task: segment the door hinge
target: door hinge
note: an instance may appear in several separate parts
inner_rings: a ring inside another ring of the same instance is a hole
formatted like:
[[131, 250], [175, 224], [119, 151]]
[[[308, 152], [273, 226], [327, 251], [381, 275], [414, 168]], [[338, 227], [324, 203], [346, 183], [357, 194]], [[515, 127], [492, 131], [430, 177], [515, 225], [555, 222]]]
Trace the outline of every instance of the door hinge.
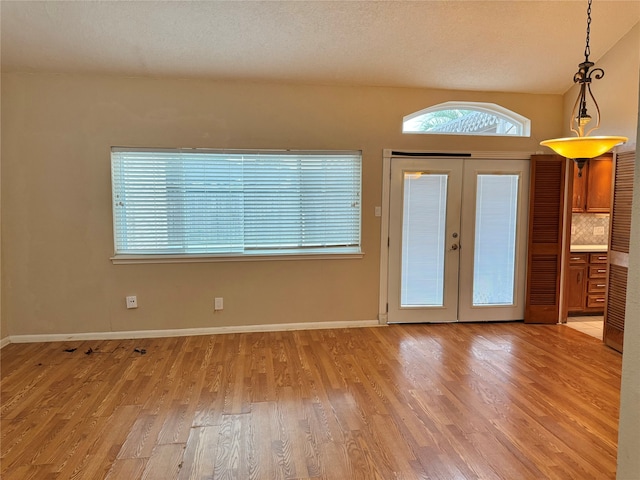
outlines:
[[390, 312], [389, 311], [389, 305], [390, 304], [386, 303], [386, 313]]
[[388, 247], [390, 247], [390, 237], [388, 237]]

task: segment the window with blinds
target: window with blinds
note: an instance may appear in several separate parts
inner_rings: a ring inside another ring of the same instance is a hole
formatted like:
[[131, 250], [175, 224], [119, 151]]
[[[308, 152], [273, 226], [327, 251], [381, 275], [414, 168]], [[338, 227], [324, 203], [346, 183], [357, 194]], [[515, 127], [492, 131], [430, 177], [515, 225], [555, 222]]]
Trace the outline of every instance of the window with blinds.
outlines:
[[361, 152], [227, 151], [191, 149], [181, 150], [112, 148], [111, 160], [115, 251], [115, 255], [259, 255], [360, 253], [361, 196]]

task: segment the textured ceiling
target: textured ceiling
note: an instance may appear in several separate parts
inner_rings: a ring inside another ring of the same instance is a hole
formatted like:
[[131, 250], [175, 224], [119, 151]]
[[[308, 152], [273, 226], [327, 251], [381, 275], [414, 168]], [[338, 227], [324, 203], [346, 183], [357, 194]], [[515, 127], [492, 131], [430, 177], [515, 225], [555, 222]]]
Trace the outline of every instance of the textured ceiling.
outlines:
[[[572, 77], [584, 55], [587, 0], [553, 1], [328, 1], [112, 1], [0, 1], [1, 31], [1, 59], [3, 71], [83, 72], [141, 76], [166, 76], [350, 85], [402, 86], [539, 93], [564, 93], [572, 84]], [[591, 33], [592, 60], [597, 60], [640, 20], [640, 0], [622, 1], [594, 0]]]

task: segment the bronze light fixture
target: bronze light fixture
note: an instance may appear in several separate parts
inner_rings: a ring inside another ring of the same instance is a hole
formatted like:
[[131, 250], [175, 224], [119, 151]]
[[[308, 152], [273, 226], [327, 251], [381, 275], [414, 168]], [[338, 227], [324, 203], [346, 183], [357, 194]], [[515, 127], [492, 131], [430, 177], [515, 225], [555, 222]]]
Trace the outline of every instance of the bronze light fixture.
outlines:
[[[589, 159], [602, 155], [618, 144], [626, 142], [629, 138], [620, 136], [589, 136], [589, 134], [600, 126], [600, 109], [591, 90], [592, 79], [600, 80], [605, 74], [602, 68], [593, 68], [595, 64], [589, 60], [590, 50], [590, 33], [592, 0], [588, 0], [585, 59], [580, 65], [572, 80], [580, 86], [579, 93], [573, 108], [569, 126], [571, 131], [575, 133], [578, 137], [573, 137], [552, 139], [540, 142], [541, 145], [549, 147], [557, 153], [563, 156], [574, 160], [578, 167], [578, 176], [582, 176], [582, 168]], [[592, 104], [595, 110], [595, 124], [584, 133], [594, 119], [588, 112], [588, 104]]]

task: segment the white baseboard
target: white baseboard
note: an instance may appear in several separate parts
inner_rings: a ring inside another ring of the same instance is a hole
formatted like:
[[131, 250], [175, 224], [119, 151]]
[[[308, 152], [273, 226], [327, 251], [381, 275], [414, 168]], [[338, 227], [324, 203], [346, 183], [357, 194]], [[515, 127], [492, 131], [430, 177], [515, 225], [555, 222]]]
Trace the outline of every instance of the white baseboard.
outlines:
[[241, 333], [302, 330], [352, 328], [381, 326], [378, 320], [367, 320], [363, 321], [327, 322], [301, 323], [295, 323], [260, 325], [232, 326], [179, 329], [131, 331], [103, 332], [97, 332], [65, 334], [17, 335], [6, 337], [0, 341], [0, 348], [10, 343], [34, 343], [68, 341], [103, 340], [133, 339], [190, 336]]

